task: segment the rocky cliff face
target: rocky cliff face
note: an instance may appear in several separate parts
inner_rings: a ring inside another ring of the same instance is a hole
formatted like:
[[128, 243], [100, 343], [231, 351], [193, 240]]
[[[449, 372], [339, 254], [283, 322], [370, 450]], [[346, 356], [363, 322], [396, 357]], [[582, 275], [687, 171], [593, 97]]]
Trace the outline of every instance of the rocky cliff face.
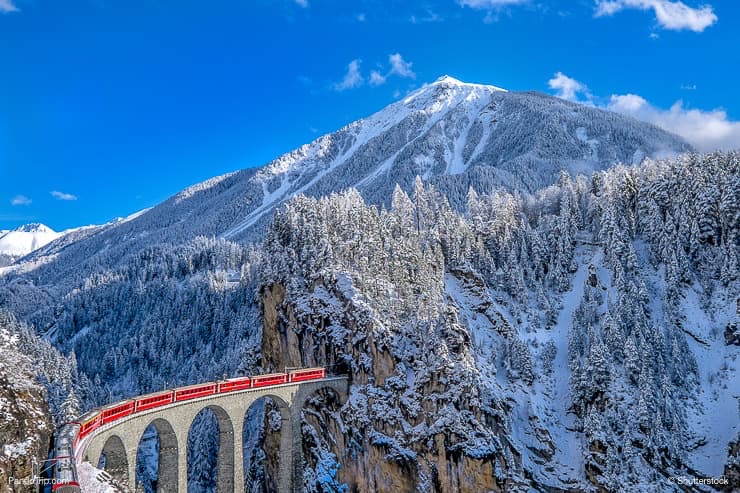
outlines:
[[0, 325], [0, 492], [15, 491], [32, 491], [32, 487], [11, 483], [11, 478], [19, 479], [28, 478], [32, 475], [32, 461], [34, 457], [41, 463], [46, 459], [53, 426], [45, 399], [44, 389], [35, 382], [34, 366], [31, 358], [21, 353], [17, 345], [17, 337], [11, 335], [9, 331]]
[[740, 485], [740, 435], [736, 439], [729, 443], [728, 448], [728, 460], [724, 467], [723, 476], [727, 479], [729, 484], [723, 485], [726, 487], [720, 488], [724, 491], [733, 491], [734, 486], [730, 485]]
[[[401, 355], [403, 343], [377, 320], [369, 306], [361, 307], [339, 287], [348, 280], [316, 279], [309, 292], [291, 292], [278, 283], [263, 290], [264, 321], [263, 354], [267, 368], [290, 366], [325, 366], [338, 373], [348, 373], [353, 390], [350, 404], [342, 408], [333, 395], [317, 395], [304, 410], [304, 455], [307, 459], [306, 487], [311, 491], [320, 483], [328, 492], [330, 485], [346, 484], [350, 491], [364, 492], [383, 491], [454, 491], [465, 492], [500, 491], [512, 485], [504, 471], [518, 468], [516, 453], [506, 445], [505, 436], [485, 436], [483, 422], [494, 423], [506, 412], [504, 405], [491, 399], [487, 405], [462, 365], [470, 358], [469, 341], [457, 334], [450, 334], [449, 355], [440, 355], [429, 352]], [[426, 343], [418, 339], [428, 350], [446, 334], [430, 329]], [[482, 451], [471, 447], [477, 425], [483, 442], [492, 441]], [[448, 427], [461, 416], [460, 428]], [[429, 373], [420, 372], [431, 362]], [[337, 459], [343, 466], [336, 468]]]

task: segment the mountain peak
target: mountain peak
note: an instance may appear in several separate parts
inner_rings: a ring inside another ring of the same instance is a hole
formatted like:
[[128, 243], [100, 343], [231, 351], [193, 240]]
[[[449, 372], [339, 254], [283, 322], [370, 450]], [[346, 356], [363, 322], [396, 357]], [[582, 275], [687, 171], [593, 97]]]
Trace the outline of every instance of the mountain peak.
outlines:
[[31, 223], [22, 225], [17, 228], [13, 230], [14, 232], [35, 233], [55, 233], [55, 231], [45, 225], [41, 223]]
[[0, 256], [20, 257], [26, 255], [56, 239], [62, 235], [45, 225], [40, 223], [29, 223], [21, 226], [13, 230], [0, 235]]
[[[488, 99], [495, 93], [507, 92], [506, 90], [490, 85], [468, 83], [447, 75], [443, 75], [431, 83], [426, 84], [409, 94], [401, 103], [408, 110], [432, 113], [446, 112], [465, 101], [469, 102], [474, 100], [481, 101]], [[385, 114], [387, 110], [382, 110], [375, 115]], [[395, 109], [398, 107], [393, 105], [386, 109]]]
[[434, 84], [446, 83], [451, 84], [461, 85], [465, 84], [465, 83], [453, 77], [446, 74], [441, 76], [434, 81]]
[[470, 83], [462, 81], [456, 78], [449, 75], [445, 74], [436, 79], [436, 80], [427, 86], [439, 86], [458, 87], [479, 88], [483, 88], [491, 90], [500, 91], [506, 91], [506, 90], [496, 86], [486, 84]]

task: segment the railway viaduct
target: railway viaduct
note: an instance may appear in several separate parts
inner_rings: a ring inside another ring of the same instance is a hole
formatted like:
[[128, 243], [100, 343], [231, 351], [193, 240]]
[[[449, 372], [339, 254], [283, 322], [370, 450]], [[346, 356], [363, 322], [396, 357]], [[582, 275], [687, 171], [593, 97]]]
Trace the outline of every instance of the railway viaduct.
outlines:
[[106, 455], [105, 469], [115, 478], [127, 482], [133, 490], [136, 484], [136, 457], [140, 441], [146, 429], [151, 425], [156, 427], [159, 437], [159, 458], [158, 491], [165, 493], [187, 493], [187, 443], [189, 430], [196, 416], [204, 409], [210, 409], [216, 416], [219, 432], [219, 444], [217, 462], [217, 492], [244, 492], [243, 450], [242, 443], [244, 419], [249, 407], [260, 398], [271, 397], [279, 408], [282, 419], [277, 483], [279, 493], [297, 493], [302, 490], [303, 456], [301, 421], [301, 411], [307, 399], [321, 389], [331, 389], [345, 402], [347, 395], [347, 377], [332, 377], [324, 379], [243, 390], [175, 403], [129, 416], [103, 426], [83, 439], [77, 451], [77, 463], [87, 460], [97, 466], [102, 455]]

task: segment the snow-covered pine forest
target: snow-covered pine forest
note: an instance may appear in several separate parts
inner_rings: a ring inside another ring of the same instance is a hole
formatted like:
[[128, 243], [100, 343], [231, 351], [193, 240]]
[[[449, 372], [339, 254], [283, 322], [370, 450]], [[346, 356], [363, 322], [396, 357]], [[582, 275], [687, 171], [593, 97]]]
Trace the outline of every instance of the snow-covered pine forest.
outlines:
[[[390, 211], [369, 206], [353, 191], [323, 199], [298, 198], [277, 214], [265, 243], [266, 267], [262, 285], [285, 285], [281, 323], [297, 330], [302, 363], [344, 364], [358, 380], [349, 406], [333, 414], [349, 437], [341, 451], [323, 441], [313, 450], [317, 468], [326, 469], [327, 455], [382, 453], [385, 461], [397, 464], [394, 486], [423, 491], [482, 491], [516, 485], [617, 491], [629, 484], [630, 491], [671, 490], [670, 476], [736, 475], [737, 458], [727, 458], [728, 443], [737, 439], [737, 321], [740, 190], [738, 154], [714, 154], [647, 163], [640, 167], [618, 166], [589, 180], [562, 175], [557, 184], [529, 197], [499, 191], [483, 197], [470, 189], [466, 214], [455, 213], [440, 194], [418, 180], [412, 197], [396, 189]], [[307, 474], [307, 491], [335, 491], [343, 480], [341, 469], [332, 487], [315, 487], [316, 477]], [[373, 478], [374, 461], [366, 460], [354, 478]], [[367, 490], [386, 488], [385, 475], [379, 475]]]
[[[330, 395], [321, 395], [303, 414], [307, 464], [303, 481], [306, 491], [480, 491], [524, 488], [623, 491], [679, 491], [667, 478], [678, 475], [738, 477], [738, 331], [740, 228], [740, 154], [716, 153], [645, 162], [640, 166], [617, 166], [585, 178], [562, 173], [556, 184], [533, 193], [469, 189], [464, 207], [453, 207], [438, 189], [418, 179], [409, 194], [396, 187], [388, 207], [370, 204], [354, 189], [321, 198], [297, 196], [277, 210], [261, 244], [250, 246], [202, 237], [177, 245], [157, 244], [139, 251], [112, 268], [101, 267], [55, 304], [28, 314], [25, 320], [71, 356], [69, 369], [79, 373], [74, 394], [54, 411], [61, 420], [66, 406], [78, 400], [82, 409], [163, 387], [295, 365], [322, 365], [351, 376], [351, 397], [343, 407]], [[248, 416], [250, 435], [246, 456], [252, 491], [269, 491], [275, 464], [271, 438], [278, 430], [269, 401]], [[212, 441], [202, 434], [191, 445], [203, 452], [190, 481], [204, 491], [213, 487]], [[3, 286], [0, 297], [11, 298], [17, 284]], [[115, 348], [101, 357], [100, 347]]]

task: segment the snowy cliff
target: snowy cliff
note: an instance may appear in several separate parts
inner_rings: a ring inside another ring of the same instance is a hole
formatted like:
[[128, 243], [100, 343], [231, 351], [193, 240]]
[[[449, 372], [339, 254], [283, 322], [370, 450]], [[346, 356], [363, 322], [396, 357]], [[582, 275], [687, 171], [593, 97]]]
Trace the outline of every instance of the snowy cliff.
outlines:
[[0, 312], [0, 491], [21, 491], [22, 483], [12, 486], [10, 478], [21, 480], [31, 477], [33, 460], [42, 463], [46, 458], [53, 426], [49, 410], [45, 400], [45, 389], [37, 382], [32, 357], [24, 351], [21, 339], [17, 332], [18, 326], [14, 319]]
[[561, 177], [559, 184], [525, 201], [501, 191], [485, 197], [471, 192], [466, 216], [458, 216], [435, 191], [418, 184], [411, 198], [398, 188], [389, 211], [369, 207], [355, 191], [319, 200], [299, 198], [278, 213], [265, 243], [263, 362], [269, 369], [290, 365], [327, 365], [352, 376], [351, 400], [339, 409], [329, 398], [318, 412], [305, 412], [306, 426], [314, 440], [305, 444], [310, 467], [303, 478], [306, 491], [339, 491], [343, 483], [359, 491], [416, 491], [581, 490], [679, 491], [670, 477], [718, 477], [737, 469], [737, 435], [740, 428], [736, 396], [739, 348], [723, 335], [738, 323], [739, 156], [712, 156], [610, 170], [589, 181]]

